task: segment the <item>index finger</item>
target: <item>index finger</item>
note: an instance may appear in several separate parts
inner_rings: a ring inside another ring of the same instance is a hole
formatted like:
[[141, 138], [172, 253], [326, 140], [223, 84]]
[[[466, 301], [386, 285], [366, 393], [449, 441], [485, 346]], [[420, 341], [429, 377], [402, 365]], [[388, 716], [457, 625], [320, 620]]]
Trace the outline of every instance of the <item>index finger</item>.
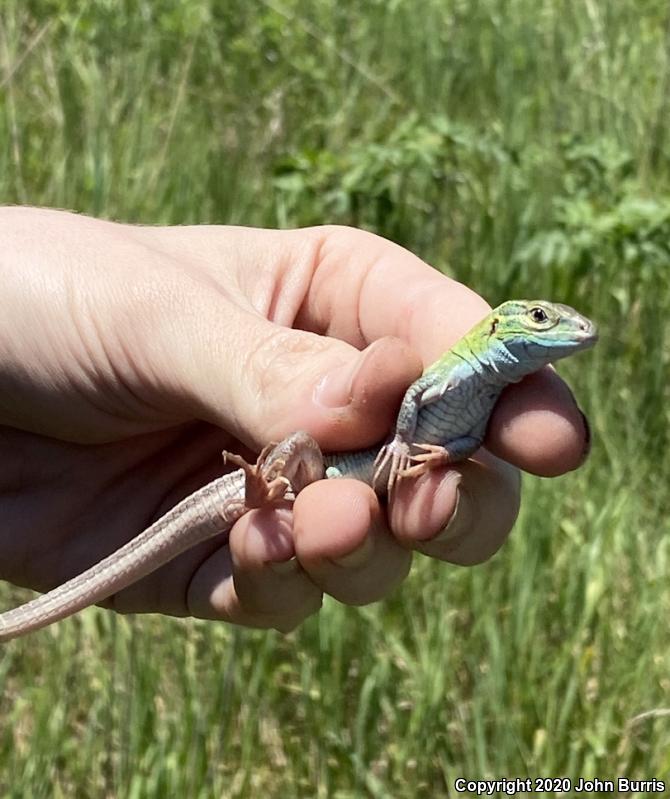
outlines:
[[[383, 336], [395, 336], [407, 342], [420, 356], [425, 368], [450, 347], [488, 313], [490, 306], [482, 297], [464, 285], [441, 274], [407, 250], [378, 236], [352, 228], [327, 227], [314, 229], [314, 234], [321, 237], [312, 280], [296, 322], [308, 329], [345, 340], [360, 348]], [[506, 389], [492, 414], [485, 443], [493, 453], [527, 471], [547, 476], [563, 473], [579, 466], [588, 452], [590, 437], [586, 420], [567, 385], [553, 370], [547, 368]]]

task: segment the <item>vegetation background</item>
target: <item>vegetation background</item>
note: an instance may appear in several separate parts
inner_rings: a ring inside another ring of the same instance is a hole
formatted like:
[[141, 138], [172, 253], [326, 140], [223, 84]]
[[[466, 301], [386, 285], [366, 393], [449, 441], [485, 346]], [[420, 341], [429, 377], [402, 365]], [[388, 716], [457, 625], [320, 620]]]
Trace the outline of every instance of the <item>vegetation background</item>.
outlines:
[[[510, 542], [491, 562], [468, 570], [418, 560], [407, 584], [388, 601], [366, 609], [347, 609], [332, 603], [290, 637], [159, 618], [119, 618], [95, 609], [0, 651], [0, 794], [7, 797], [429, 797], [453, 795], [453, 779], [520, 776], [670, 778], [669, 392], [670, 240], [670, 8], [665, 0], [270, 0], [2, 0], [0, 7], [0, 202], [60, 206], [107, 218], [148, 223], [232, 223], [283, 227], [333, 222], [362, 226], [399, 242], [495, 302], [514, 296], [546, 296], [572, 304], [600, 322], [599, 347], [561, 367], [593, 421], [594, 449], [586, 468], [557, 480], [526, 479], [524, 509]], [[25, 598], [25, 592], [4, 587], [3, 607]]]

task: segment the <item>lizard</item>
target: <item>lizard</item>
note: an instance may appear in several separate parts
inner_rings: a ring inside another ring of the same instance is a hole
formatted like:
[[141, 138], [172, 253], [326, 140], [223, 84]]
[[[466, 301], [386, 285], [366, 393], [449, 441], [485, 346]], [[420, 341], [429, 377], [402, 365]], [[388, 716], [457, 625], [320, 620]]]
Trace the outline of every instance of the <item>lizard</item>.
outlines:
[[433, 468], [464, 460], [482, 445], [491, 413], [502, 389], [552, 362], [592, 346], [597, 340], [596, 326], [569, 306], [540, 300], [510, 300], [494, 309], [408, 387], [401, 404], [393, 432], [385, 444], [357, 451], [323, 455], [315, 439], [302, 430], [264, 448], [253, 466], [236, 454], [223, 452], [224, 461], [239, 467], [193, 492], [133, 539], [90, 568], [48, 592], [16, 608], [0, 614], [0, 641], [6, 641], [46, 626], [105, 599], [151, 573], [186, 550], [207, 539], [228, 533], [235, 521], [250, 509], [292, 499], [307, 485], [319, 479], [354, 478], [371, 485], [380, 498], [392, 495], [399, 480], [415, 477]]

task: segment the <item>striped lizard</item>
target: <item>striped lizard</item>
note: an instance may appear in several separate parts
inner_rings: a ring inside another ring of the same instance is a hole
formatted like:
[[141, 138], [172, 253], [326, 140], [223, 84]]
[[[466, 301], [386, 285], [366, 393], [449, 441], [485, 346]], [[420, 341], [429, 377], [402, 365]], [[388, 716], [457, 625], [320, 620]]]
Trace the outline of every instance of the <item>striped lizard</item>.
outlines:
[[352, 477], [370, 484], [380, 497], [391, 494], [398, 481], [471, 456], [482, 444], [490, 415], [503, 388], [549, 363], [594, 345], [598, 335], [592, 322], [567, 306], [543, 301], [512, 300], [494, 309], [413, 383], [404, 395], [392, 436], [384, 445], [357, 451], [323, 456], [315, 440], [305, 432], [294, 433], [279, 443], [266, 446], [253, 466], [237, 455], [223, 452], [224, 460], [240, 467], [192, 493], [132, 540], [96, 564], [55, 589], [0, 615], [0, 641], [5, 641], [41, 628], [105, 599], [137, 581], [200, 542], [225, 533], [248, 510], [292, 498], [309, 483], [324, 478]]

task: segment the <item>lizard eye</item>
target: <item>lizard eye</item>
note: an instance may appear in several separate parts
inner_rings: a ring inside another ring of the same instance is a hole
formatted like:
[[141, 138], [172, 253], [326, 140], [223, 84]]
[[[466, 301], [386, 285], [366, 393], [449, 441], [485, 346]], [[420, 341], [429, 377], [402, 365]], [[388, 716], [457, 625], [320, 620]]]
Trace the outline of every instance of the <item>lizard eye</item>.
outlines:
[[529, 314], [534, 322], [540, 324], [546, 322], [548, 318], [546, 312], [540, 307], [534, 307], [530, 309]]

